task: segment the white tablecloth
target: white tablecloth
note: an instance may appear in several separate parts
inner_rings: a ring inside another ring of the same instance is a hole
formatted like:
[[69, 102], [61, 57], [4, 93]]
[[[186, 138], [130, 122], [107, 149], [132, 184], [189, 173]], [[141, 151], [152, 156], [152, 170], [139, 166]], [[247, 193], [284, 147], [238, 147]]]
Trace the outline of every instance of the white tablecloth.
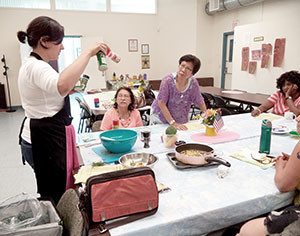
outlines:
[[[178, 169], [172, 165], [165, 154], [172, 149], [165, 149], [160, 140], [160, 136], [165, 131], [166, 125], [144, 127], [139, 129], [151, 129], [151, 136], [150, 149], [144, 149], [139, 139], [134, 147], [134, 151], [142, 151], [151, 152], [157, 155], [159, 159], [158, 163], [154, 166], [154, 171], [158, 181], [171, 188], [171, 191], [159, 194], [159, 208], [157, 214], [111, 230], [111, 235], [144, 235], [202, 235], [249, 219], [285, 206], [292, 202], [294, 192], [280, 193], [274, 183], [274, 167], [266, 169], [229, 157], [229, 154], [233, 153], [244, 147], [258, 151], [261, 125], [261, 120], [254, 118], [249, 114], [224, 116], [225, 128], [239, 134], [240, 138], [234, 141], [209, 145], [225, 159], [231, 163], [229, 174], [223, 179], [218, 178], [217, 171], [217, 166], [204, 167], [185, 169]], [[291, 153], [298, 140], [286, 135], [271, 135], [271, 155], [278, 155], [282, 152]], [[81, 151], [85, 164], [89, 165], [94, 157], [99, 161], [99, 157], [92, 155], [91, 147], [86, 148], [81, 145]], [[189, 142], [191, 134], [202, 132], [205, 130], [179, 131], [179, 139]], [[273, 125], [285, 125], [291, 129], [296, 129], [296, 122], [283, 119], [273, 121]], [[99, 133], [94, 133], [94, 137], [98, 137]], [[82, 139], [77, 141], [82, 144]]]

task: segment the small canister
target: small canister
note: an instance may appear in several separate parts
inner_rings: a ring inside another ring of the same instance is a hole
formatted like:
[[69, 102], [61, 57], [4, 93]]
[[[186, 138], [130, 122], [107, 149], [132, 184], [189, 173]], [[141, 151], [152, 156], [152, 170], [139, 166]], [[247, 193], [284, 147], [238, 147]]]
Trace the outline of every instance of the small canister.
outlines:
[[99, 98], [94, 98], [94, 104], [95, 108], [99, 108]]
[[81, 78], [81, 80], [82, 88], [81, 90], [83, 93], [86, 88], [89, 78], [89, 76], [84, 74], [83, 75]]
[[268, 154], [270, 153], [271, 137], [272, 124], [270, 120], [264, 119], [262, 122], [261, 130], [260, 145], [259, 149], [259, 153], [264, 153]]
[[110, 50], [111, 49], [108, 49], [107, 54], [108, 57], [112, 59], [111, 60], [115, 62], [115, 63], [119, 63], [121, 59], [119, 56], [120, 55], [118, 55]]
[[104, 53], [101, 51], [100, 50], [97, 54], [98, 64], [98, 69], [101, 71], [106, 71], [108, 69], [106, 61], [106, 57]]
[[119, 120], [113, 120], [113, 125], [112, 129], [119, 129]]

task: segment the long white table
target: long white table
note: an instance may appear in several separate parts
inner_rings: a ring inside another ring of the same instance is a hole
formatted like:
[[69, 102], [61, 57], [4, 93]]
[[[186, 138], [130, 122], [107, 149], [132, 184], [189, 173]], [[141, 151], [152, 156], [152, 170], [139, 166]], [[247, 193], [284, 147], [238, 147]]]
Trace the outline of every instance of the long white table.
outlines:
[[[241, 137], [234, 141], [215, 144], [208, 144], [225, 159], [231, 163], [229, 174], [223, 179], [218, 178], [217, 171], [217, 166], [204, 167], [185, 169], [178, 169], [171, 164], [166, 155], [167, 151], [173, 151], [165, 148], [159, 139], [158, 139], [167, 126], [143, 127], [152, 130], [152, 140], [150, 144], [150, 149], [144, 149], [139, 139], [134, 147], [134, 151], [143, 151], [155, 153], [159, 159], [158, 163], [153, 167], [157, 181], [171, 188], [171, 191], [159, 194], [159, 211], [154, 215], [111, 230], [111, 235], [186, 235], [204, 235], [208, 233], [249, 219], [285, 206], [291, 203], [293, 198], [293, 192], [285, 193], [280, 193], [274, 183], [274, 166], [266, 169], [229, 157], [229, 155], [244, 147], [254, 150], [258, 150], [260, 136], [261, 120], [253, 118], [248, 114], [237, 115], [224, 117], [225, 129], [239, 133]], [[278, 155], [282, 152], [291, 153], [294, 147], [299, 140], [292, 138], [288, 135], [272, 135], [271, 146], [271, 155]], [[81, 145], [81, 151], [85, 164], [90, 165], [89, 161], [94, 158], [90, 151], [91, 147], [83, 147], [81, 139], [77, 140]], [[191, 142], [190, 135], [204, 130], [179, 131], [179, 139]], [[283, 124], [292, 129], [296, 129], [296, 122], [283, 119], [273, 121], [273, 125]], [[91, 134], [97, 137], [99, 133]]]

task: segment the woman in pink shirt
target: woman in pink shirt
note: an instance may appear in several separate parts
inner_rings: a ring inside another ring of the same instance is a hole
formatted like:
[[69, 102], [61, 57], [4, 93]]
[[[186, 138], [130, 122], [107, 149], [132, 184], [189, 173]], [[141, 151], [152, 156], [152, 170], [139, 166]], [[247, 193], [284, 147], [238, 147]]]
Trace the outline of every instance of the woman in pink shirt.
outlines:
[[257, 116], [261, 113], [270, 109], [273, 108], [273, 113], [283, 116], [285, 112], [289, 111], [293, 112], [296, 116], [300, 115], [300, 73], [296, 71], [292, 71], [282, 74], [277, 80], [277, 86], [276, 86], [279, 90], [270, 96], [266, 102], [265, 102], [256, 109], [251, 112], [252, 116]]
[[103, 121], [102, 121], [100, 130], [104, 131], [112, 129], [114, 120], [118, 120], [119, 122], [119, 128], [129, 128], [143, 126], [142, 120], [140, 114], [138, 110], [134, 108], [135, 106], [135, 98], [133, 93], [130, 88], [126, 87], [122, 87], [117, 90], [115, 97], [115, 102], [113, 108], [107, 111], [104, 116]]

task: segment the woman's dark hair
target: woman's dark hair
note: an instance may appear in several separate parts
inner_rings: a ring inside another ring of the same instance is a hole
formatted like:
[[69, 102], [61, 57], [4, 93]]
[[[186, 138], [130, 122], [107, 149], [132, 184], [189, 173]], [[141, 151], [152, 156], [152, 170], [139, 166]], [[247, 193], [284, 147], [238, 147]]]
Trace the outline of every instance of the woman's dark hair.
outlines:
[[192, 62], [193, 64], [193, 69], [192, 73], [193, 75], [197, 73], [200, 68], [201, 64], [200, 59], [193, 55], [189, 54], [182, 56], [179, 60], [179, 65], [184, 61], [188, 62]]
[[[21, 31], [20, 30], [17, 34], [18, 39], [21, 43], [25, 43], [26, 41], [25, 40], [27, 36], [27, 41], [29, 45], [33, 48], [36, 48], [40, 39], [43, 38], [43, 40], [48, 41], [55, 42], [59, 45], [62, 41], [64, 36], [64, 27], [60, 25], [57, 21], [49, 17], [45, 16], [41, 16], [34, 19], [30, 22], [26, 31], [27, 32]], [[42, 44], [41, 46], [45, 48]]]
[[117, 91], [114, 98], [115, 98], [115, 102], [113, 106], [116, 110], [118, 108], [117, 99], [118, 94], [121, 90], [125, 90], [129, 92], [130, 96], [131, 102], [128, 106], [128, 110], [131, 111], [135, 108], [135, 97], [132, 91], [129, 87], [120, 87]]
[[293, 84], [296, 84], [298, 87], [297, 91], [300, 92], [300, 73], [297, 71], [288, 71], [290, 72], [283, 73], [277, 80], [277, 84], [276, 88], [280, 89], [280, 92], [283, 93], [283, 89], [282, 88], [284, 85], [285, 81], [288, 81]]

